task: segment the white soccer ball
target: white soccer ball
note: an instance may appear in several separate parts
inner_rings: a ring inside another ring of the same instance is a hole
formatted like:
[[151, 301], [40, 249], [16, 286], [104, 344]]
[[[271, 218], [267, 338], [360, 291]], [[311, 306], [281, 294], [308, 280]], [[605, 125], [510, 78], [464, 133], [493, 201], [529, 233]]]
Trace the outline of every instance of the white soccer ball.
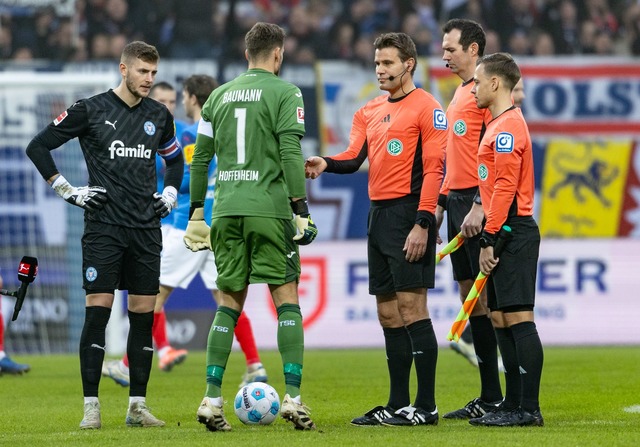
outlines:
[[252, 382], [241, 388], [236, 395], [234, 402], [234, 410], [238, 418], [245, 424], [253, 425], [257, 424], [262, 425], [266, 425], [272, 423], [276, 418], [280, 410], [280, 399], [278, 394], [274, 388], [266, 383], [256, 382]]

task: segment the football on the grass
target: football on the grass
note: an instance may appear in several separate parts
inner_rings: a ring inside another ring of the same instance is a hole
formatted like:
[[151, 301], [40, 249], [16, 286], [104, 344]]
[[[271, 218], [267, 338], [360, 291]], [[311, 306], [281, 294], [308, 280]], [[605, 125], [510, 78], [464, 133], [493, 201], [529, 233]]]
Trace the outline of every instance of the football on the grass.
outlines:
[[275, 389], [266, 383], [256, 382], [252, 382], [241, 388], [236, 395], [234, 403], [234, 409], [237, 416], [243, 424], [256, 425], [254, 424], [265, 425], [272, 423], [276, 418], [280, 409], [280, 401], [279, 396]]

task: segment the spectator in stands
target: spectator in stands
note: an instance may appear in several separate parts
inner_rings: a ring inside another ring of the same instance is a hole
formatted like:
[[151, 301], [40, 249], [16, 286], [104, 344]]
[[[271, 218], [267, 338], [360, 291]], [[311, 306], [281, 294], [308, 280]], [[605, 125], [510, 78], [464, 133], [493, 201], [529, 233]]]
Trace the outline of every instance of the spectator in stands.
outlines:
[[321, 52], [321, 57], [327, 59], [352, 59], [354, 56], [354, 45], [358, 35], [356, 27], [351, 21], [341, 20], [334, 24], [328, 33], [329, 43], [325, 50]]
[[487, 29], [485, 32], [486, 36], [486, 40], [485, 53], [488, 54], [492, 54], [501, 51], [502, 47], [501, 40], [499, 35], [496, 31]]
[[576, 5], [573, 0], [562, 0], [554, 2], [550, 2], [545, 9], [538, 24], [540, 28], [549, 31], [553, 38], [556, 54], [574, 54], [580, 52], [579, 41], [580, 25], [578, 19], [578, 13]]
[[553, 56], [555, 53], [555, 49], [553, 40], [552, 36], [548, 33], [540, 30], [536, 30], [533, 34], [533, 42], [531, 52], [534, 56]]
[[189, 59], [198, 58], [210, 58], [213, 53], [213, 28], [214, 2], [207, 0], [180, 0], [177, 7], [173, 10], [174, 20], [169, 56], [171, 58]]
[[371, 55], [371, 48], [374, 38], [369, 34], [360, 35], [354, 45], [354, 57], [353, 61], [359, 63], [361, 66], [371, 68], [373, 67], [373, 61]]
[[594, 46], [594, 54], [601, 56], [610, 56], [614, 55], [615, 51], [614, 44], [612, 37], [607, 31], [602, 30], [598, 30], [595, 37]]
[[410, 13], [405, 15], [402, 22], [401, 31], [409, 35], [414, 41], [419, 55], [426, 56], [434, 55], [433, 46], [434, 45], [433, 36], [429, 28], [423, 26], [420, 21], [420, 18], [417, 13]]
[[515, 56], [520, 55], [531, 55], [531, 42], [529, 38], [529, 34], [523, 29], [517, 29], [509, 36], [508, 43], [508, 49], [511, 54]]
[[[508, 42], [516, 32], [527, 37], [534, 27], [536, 10], [533, 3], [529, 0], [494, 0], [492, 15], [495, 21], [494, 23], [490, 23], [490, 26], [497, 31], [500, 35], [502, 42]], [[518, 49], [523, 50], [519, 44]]]
[[598, 31], [595, 23], [590, 20], [585, 20], [580, 27], [580, 35], [579, 39], [580, 47], [580, 54], [595, 54], [595, 46], [596, 36]]
[[582, 8], [580, 11], [581, 20], [590, 20], [594, 22], [599, 30], [607, 33], [611, 37], [616, 37], [619, 29], [619, 24], [609, 5], [609, 1], [605, 0], [585, 0], [582, 4]]
[[9, 25], [10, 23], [10, 17], [2, 15], [0, 18], [0, 59], [8, 59], [11, 55], [12, 51], [13, 39], [12, 33]]
[[625, 27], [628, 34], [627, 39], [630, 52], [634, 55], [640, 55], [640, 3], [638, 3], [629, 7], [625, 16]]

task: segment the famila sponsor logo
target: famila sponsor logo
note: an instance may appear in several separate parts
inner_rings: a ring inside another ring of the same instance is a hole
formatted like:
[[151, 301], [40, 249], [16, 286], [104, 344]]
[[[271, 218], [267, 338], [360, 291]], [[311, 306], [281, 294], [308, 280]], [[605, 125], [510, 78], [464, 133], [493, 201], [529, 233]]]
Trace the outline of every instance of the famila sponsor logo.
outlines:
[[146, 149], [144, 144], [139, 144], [135, 147], [126, 147], [123, 142], [119, 140], [113, 141], [108, 149], [110, 153], [110, 158], [113, 159], [117, 156], [117, 157], [121, 157], [140, 158], [150, 159], [152, 155], [151, 149]]

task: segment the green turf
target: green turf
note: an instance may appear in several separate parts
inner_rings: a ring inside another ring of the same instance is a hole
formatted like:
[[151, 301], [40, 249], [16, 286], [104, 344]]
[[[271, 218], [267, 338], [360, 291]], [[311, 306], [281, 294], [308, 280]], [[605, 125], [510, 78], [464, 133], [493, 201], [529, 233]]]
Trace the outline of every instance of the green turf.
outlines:
[[[542, 428], [490, 428], [472, 427], [465, 421], [440, 420], [439, 426], [402, 428], [386, 427], [352, 427], [348, 421], [374, 406], [386, 402], [388, 389], [384, 351], [377, 350], [310, 351], [306, 352], [303, 385], [303, 400], [311, 407], [313, 418], [319, 428], [316, 432], [299, 432], [280, 419], [270, 426], [258, 427], [243, 426], [236, 418], [231, 405], [243, 367], [241, 353], [232, 353], [223, 388], [227, 402], [225, 410], [234, 431], [227, 433], [211, 433], [195, 421], [195, 413], [204, 392], [204, 353], [192, 352], [186, 362], [169, 373], [161, 372], [154, 364], [147, 400], [155, 415], [167, 422], [167, 426], [159, 429], [126, 428], [124, 422], [129, 391], [106, 378], [101, 383], [102, 429], [97, 431], [79, 431], [78, 425], [82, 416], [82, 395], [77, 356], [17, 356], [32, 365], [32, 372], [20, 377], [5, 375], [0, 378], [0, 446], [44, 447], [50, 445], [143, 446], [188, 446], [211, 445], [236, 446], [361, 446], [529, 446], [636, 446], [640, 444], [640, 413], [624, 412], [625, 407], [640, 406], [640, 349], [636, 347], [599, 347], [595, 348], [546, 348], [542, 381], [541, 405], [546, 425]], [[436, 396], [440, 414], [456, 409], [478, 394], [477, 370], [450, 349], [440, 349]], [[262, 357], [270, 375], [270, 383], [282, 394], [284, 388], [278, 352], [263, 352]]]

